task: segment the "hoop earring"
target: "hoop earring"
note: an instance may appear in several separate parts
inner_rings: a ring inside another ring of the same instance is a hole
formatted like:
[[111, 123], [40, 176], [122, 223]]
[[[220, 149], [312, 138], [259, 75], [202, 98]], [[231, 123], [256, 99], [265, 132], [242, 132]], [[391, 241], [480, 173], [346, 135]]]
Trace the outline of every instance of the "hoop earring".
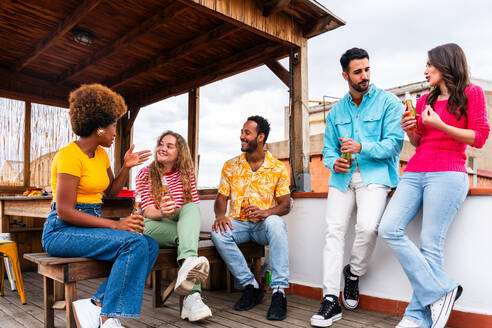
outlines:
[[96, 132], [97, 136], [102, 136], [105, 132], [106, 131], [102, 128], [98, 128]]

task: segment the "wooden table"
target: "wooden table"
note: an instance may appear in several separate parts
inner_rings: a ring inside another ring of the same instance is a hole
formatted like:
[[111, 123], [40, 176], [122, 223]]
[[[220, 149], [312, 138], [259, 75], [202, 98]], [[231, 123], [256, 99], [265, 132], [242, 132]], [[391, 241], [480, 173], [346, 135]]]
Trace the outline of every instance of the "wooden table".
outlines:
[[[52, 196], [35, 196], [31, 197], [27, 196], [0, 196], [0, 233], [10, 232], [10, 216], [33, 217], [33, 218], [46, 219], [50, 211]], [[124, 217], [130, 214], [133, 203], [133, 198], [129, 197], [118, 197], [116, 198], [107, 198], [103, 199], [103, 204], [102, 208], [104, 217]]]

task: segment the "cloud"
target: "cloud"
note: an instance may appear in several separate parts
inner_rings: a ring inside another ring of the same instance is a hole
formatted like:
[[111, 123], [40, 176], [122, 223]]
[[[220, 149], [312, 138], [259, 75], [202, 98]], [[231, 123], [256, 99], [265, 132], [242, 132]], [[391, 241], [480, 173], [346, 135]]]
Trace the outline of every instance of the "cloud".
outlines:
[[[492, 80], [492, 62], [489, 57], [492, 52], [492, 22], [489, 18], [492, 8], [492, 0], [454, 2], [439, 0], [390, 1], [380, 0], [331, 0], [320, 2], [332, 12], [346, 21], [347, 25], [309, 40], [308, 49], [309, 99], [322, 100], [323, 95], [342, 97], [347, 91], [347, 85], [341, 76], [340, 57], [345, 50], [355, 46], [364, 48], [370, 53], [371, 81], [380, 87], [387, 88], [423, 80], [423, 75], [428, 50], [438, 45], [450, 42], [458, 43], [466, 53], [472, 76]], [[199, 186], [217, 186], [224, 161], [240, 153], [239, 134], [243, 123], [249, 115], [259, 114], [269, 119], [272, 129], [269, 141], [284, 140], [284, 107], [289, 104], [288, 89], [269, 69], [264, 66], [203, 87], [200, 91], [199, 144], [200, 162]], [[157, 135], [170, 128], [187, 137], [187, 95], [182, 95], [155, 104], [142, 109], [135, 123], [134, 141], [138, 148], [154, 149]], [[280, 62], [288, 69], [288, 59]]]

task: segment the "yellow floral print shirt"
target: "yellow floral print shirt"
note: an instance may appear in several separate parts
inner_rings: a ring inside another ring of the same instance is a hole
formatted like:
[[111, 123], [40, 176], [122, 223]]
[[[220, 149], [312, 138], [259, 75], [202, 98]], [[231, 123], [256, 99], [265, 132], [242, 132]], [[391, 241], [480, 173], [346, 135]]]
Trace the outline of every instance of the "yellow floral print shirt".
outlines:
[[266, 151], [265, 159], [263, 163], [256, 172], [252, 171], [244, 153], [225, 162], [222, 171], [218, 192], [223, 195], [229, 198], [229, 207], [228, 218], [240, 220], [241, 203], [246, 199], [250, 205], [254, 205], [263, 210], [271, 208], [277, 205], [276, 198], [290, 193], [289, 184], [289, 177], [287, 169], [283, 163], [272, 156], [270, 152]]

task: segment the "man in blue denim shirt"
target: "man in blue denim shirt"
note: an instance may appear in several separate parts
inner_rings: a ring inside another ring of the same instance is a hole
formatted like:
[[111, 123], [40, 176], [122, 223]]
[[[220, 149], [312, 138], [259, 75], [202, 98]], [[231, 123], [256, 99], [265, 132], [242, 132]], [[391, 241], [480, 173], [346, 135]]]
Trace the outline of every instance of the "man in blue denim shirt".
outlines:
[[[343, 302], [346, 309], [356, 309], [359, 299], [358, 283], [359, 277], [366, 273], [370, 257], [376, 242], [378, 225], [386, 205], [387, 195], [391, 188], [396, 187], [399, 177], [399, 155], [403, 142], [403, 131], [400, 126], [403, 105], [399, 99], [392, 94], [369, 84], [370, 78], [369, 56], [365, 50], [353, 47], [343, 54], [340, 61], [343, 70], [342, 75], [348, 83], [349, 91], [330, 111], [327, 116], [323, 151], [324, 163], [332, 172], [327, 202], [325, 244], [323, 252], [323, 301], [319, 310], [311, 319], [311, 325], [321, 327], [327, 327], [342, 317], [341, 308], [338, 298], [340, 291], [340, 275], [342, 271], [345, 236], [353, 209], [357, 205], [357, 212], [354, 241], [349, 262], [343, 269], [344, 281]], [[343, 152], [352, 156], [342, 156]]]

